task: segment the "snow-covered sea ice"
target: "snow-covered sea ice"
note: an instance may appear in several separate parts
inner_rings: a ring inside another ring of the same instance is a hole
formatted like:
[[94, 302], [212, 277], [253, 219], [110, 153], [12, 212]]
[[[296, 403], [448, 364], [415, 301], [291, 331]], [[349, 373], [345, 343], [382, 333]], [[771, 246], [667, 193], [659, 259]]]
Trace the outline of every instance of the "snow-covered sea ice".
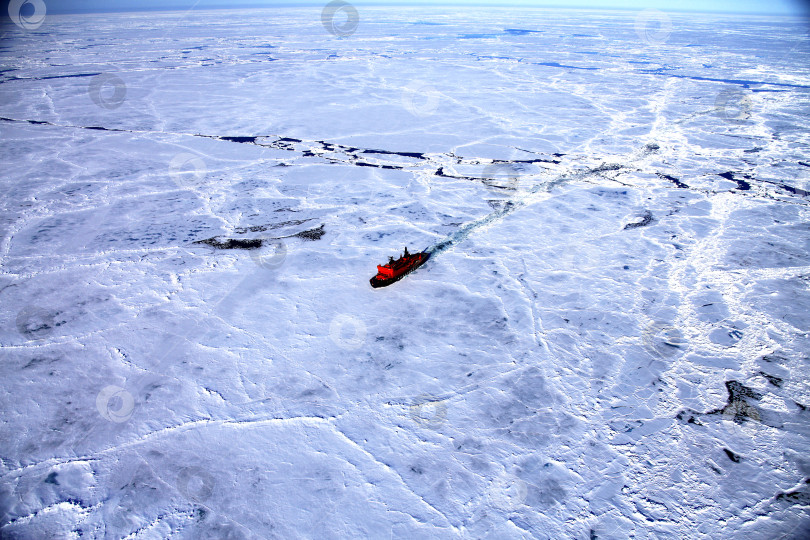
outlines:
[[[805, 21], [794, 17], [680, 12], [493, 8], [371, 7], [338, 1], [311, 8], [236, 9], [60, 14], [45, 0], [13, 1], [0, 35], [0, 411], [0, 538], [582, 538], [806, 538], [810, 531], [810, 383], [810, 154], [810, 55]], [[433, 253], [428, 263], [390, 287], [370, 288], [375, 268], [406, 247]]]

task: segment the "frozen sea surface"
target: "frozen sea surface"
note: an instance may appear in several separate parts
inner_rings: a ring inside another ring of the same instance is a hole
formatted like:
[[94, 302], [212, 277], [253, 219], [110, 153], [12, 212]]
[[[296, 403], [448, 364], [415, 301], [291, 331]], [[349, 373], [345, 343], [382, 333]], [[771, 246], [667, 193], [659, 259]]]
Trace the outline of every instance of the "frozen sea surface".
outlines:
[[[4, 26], [0, 42], [0, 206], [0, 513], [2, 538], [280, 538], [806, 538], [810, 533], [810, 289], [810, 51], [803, 21], [780, 18], [617, 12], [361, 8], [356, 32], [340, 37], [323, 26], [320, 9], [47, 16], [41, 26]], [[425, 267], [389, 288], [374, 290], [367, 284], [375, 268], [404, 247], [437, 249]]]

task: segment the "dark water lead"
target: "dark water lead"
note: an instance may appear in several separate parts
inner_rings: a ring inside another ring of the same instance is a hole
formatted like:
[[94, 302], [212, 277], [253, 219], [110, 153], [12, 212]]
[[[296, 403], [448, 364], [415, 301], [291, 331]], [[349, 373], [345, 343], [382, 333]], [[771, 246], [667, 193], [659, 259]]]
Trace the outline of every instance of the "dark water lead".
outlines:
[[651, 210], [645, 210], [641, 220], [642, 221], [629, 223], [624, 226], [624, 230], [629, 229], [637, 228], [646, 226], [653, 222], [653, 216]]

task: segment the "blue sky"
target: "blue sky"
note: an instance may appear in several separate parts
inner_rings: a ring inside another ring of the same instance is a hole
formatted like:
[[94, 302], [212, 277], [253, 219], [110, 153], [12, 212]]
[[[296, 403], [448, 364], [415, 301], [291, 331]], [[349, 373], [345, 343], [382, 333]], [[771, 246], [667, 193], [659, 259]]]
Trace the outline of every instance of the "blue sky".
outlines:
[[[484, 5], [540, 7], [546, 6], [611, 8], [639, 10], [649, 8], [673, 11], [710, 11], [750, 13], [806, 14], [808, 1], [799, 0], [605, 0], [504, 0], [500, 2], [491, 0], [350, 0], [354, 6], [377, 5]], [[199, 9], [215, 7], [242, 6], [279, 7], [284, 6], [321, 6], [326, 4], [328, 0], [320, 2], [309, 0], [237, 0], [230, 2], [219, 0], [45, 0], [48, 11], [52, 13], [81, 10], [98, 11], [145, 9], [187, 9], [193, 6]]]

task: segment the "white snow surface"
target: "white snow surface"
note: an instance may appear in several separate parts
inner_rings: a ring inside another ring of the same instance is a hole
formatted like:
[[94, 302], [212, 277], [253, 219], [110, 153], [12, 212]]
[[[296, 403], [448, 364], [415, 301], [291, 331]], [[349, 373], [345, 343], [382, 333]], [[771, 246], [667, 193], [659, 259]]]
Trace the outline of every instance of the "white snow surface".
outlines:
[[[5, 25], [0, 40], [0, 190], [0, 506], [2, 538], [252, 539], [423, 538], [807, 538], [810, 533], [810, 384], [810, 151], [810, 53], [805, 22], [788, 18], [668, 13], [671, 27], [638, 32], [636, 11], [398, 8], [360, 8], [357, 32], [340, 38], [325, 29], [319, 9], [224, 10], [48, 16], [39, 29]], [[367, 281], [390, 254], [435, 246], [449, 238], [425, 265], [391, 287], [373, 290]]]

